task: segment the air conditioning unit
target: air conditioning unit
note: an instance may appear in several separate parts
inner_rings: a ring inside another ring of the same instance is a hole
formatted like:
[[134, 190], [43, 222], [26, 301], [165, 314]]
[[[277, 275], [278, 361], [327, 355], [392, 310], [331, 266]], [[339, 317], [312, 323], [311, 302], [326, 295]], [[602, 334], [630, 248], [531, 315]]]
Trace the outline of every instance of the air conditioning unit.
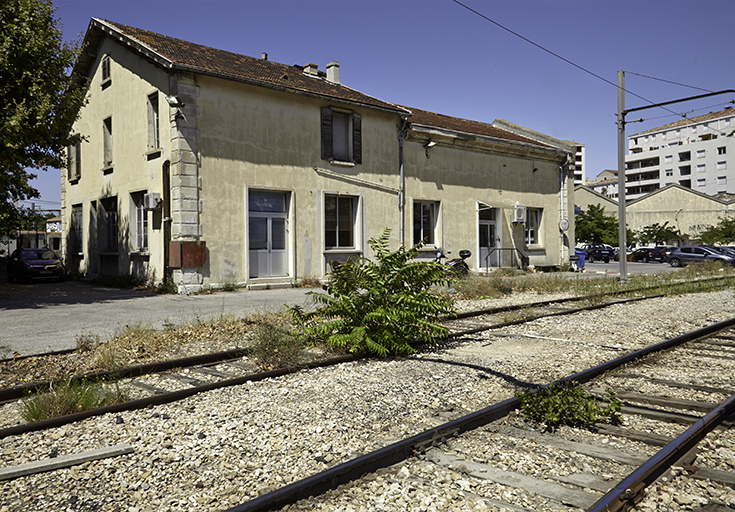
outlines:
[[161, 194], [157, 193], [148, 193], [143, 196], [143, 205], [145, 209], [150, 210], [154, 210], [160, 207], [162, 201]]
[[526, 223], [526, 213], [527, 209], [525, 205], [515, 204], [513, 211], [512, 223]]

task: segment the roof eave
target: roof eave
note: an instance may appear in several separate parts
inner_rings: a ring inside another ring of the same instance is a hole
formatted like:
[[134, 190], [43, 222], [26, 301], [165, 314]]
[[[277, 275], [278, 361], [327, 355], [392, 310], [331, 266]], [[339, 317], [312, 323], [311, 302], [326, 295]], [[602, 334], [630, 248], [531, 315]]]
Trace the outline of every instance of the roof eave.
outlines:
[[469, 141], [476, 141], [499, 145], [509, 146], [518, 149], [532, 150], [547, 154], [566, 158], [569, 153], [558, 148], [544, 147], [534, 144], [527, 143], [472, 133], [446, 129], [428, 125], [415, 124], [411, 123], [411, 130], [422, 132], [433, 133]]

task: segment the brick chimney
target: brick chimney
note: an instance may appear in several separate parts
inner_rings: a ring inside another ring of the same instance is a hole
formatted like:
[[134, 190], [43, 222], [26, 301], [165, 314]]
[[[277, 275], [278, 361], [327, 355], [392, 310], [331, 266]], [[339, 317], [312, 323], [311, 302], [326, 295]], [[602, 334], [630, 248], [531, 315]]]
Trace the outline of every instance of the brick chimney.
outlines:
[[327, 81], [336, 84], [340, 84], [340, 66], [339, 62], [335, 61], [330, 61], [327, 65], [326, 77]]

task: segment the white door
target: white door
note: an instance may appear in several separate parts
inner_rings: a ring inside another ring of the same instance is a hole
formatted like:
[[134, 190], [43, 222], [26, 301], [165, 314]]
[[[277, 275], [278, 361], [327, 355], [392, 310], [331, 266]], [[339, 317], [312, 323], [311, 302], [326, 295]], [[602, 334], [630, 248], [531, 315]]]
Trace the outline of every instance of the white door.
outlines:
[[288, 276], [288, 224], [287, 215], [288, 193], [264, 191], [249, 191], [249, 278], [266, 277], [279, 277]]

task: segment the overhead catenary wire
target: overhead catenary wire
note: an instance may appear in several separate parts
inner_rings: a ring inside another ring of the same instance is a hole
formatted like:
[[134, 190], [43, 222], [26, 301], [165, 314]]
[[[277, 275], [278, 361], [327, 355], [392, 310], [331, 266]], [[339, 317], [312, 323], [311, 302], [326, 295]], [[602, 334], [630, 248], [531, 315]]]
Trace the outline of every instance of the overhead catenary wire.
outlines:
[[[543, 46], [512, 30], [497, 22], [476, 10], [457, 0], [451, 0], [457, 4], [487, 21], [508, 32], [549, 54], [586, 73], [618, 89], [619, 85], [591, 71], [556, 53]], [[652, 105], [657, 103], [627, 89], [623, 88], [624, 91]], [[671, 114], [682, 117], [679, 113], [673, 111], [665, 107], [661, 106], [665, 110], [669, 111]]]

